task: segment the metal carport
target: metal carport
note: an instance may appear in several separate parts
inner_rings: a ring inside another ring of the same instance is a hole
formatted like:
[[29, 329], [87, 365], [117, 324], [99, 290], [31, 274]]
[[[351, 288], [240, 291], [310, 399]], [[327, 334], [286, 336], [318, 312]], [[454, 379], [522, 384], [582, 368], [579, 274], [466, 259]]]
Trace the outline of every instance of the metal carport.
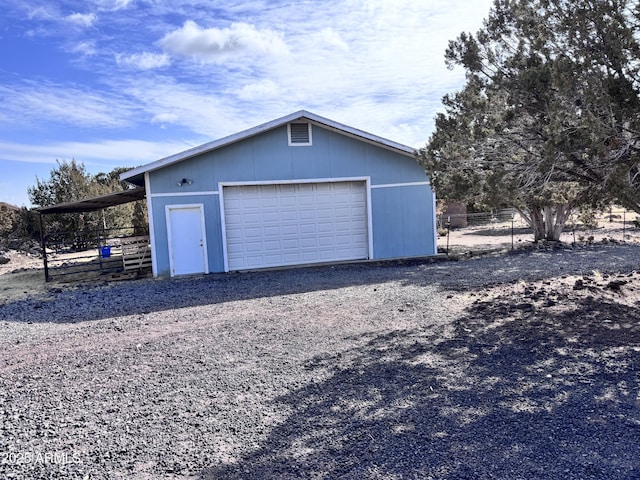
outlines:
[[45, 233], [42, 219], [44, 215], [52, 214], [71, 213], [89, 212], [136, 201], [145, 199], [145, 187], [137, 187], [133, 188], [105, 195], [74, 201], [61, 203], [36, 209], [39, 214], [39, 221], [41, 237], [41, 245], [43, 253], [43, 258], [45, 274], [45, 280], [49, 281], [49, 272], [45, 240]]

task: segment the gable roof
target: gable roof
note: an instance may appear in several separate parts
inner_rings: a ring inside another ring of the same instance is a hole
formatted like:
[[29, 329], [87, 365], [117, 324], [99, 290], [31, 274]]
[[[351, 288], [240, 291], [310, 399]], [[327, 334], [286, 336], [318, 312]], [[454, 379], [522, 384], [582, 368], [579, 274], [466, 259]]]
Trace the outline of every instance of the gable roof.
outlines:
[[317, 115], [307, 111], [301, 110], [288, 115], [223, 138], [195, 147], [130, 170], [121, 174], [120, 179], [138, 185], [144, 185], [144, 174], [179, 162], [192, 157], [215, 150], [296, 121], [305, 120], [317, 125], [357, 139], [413, 157], [415, 150], [411, 147], [386, 139]]

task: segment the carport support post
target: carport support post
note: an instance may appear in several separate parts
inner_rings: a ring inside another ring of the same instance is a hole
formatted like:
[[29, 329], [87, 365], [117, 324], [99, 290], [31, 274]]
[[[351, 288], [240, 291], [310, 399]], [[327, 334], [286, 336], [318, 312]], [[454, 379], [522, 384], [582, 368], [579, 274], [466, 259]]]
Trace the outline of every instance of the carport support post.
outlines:
[[[96, 229], [96, 241], [98, 252], [98, 256], [100, 268], [101, 271], [103, 268], [103, 258], [101, 246], [102, 246], [100, 231]], [[102, 211], [103, 215], [103, 220], [104, 218], [104, 210]]]
[[39, 212], [39, 225], [40, 229], [41, 245], [43, 257], [45, 280], [47, 283], [49, 280], [49, 276], [47, 256], [45, 238], [45, 234], [43, 224], [43, 216], [41, 212]]

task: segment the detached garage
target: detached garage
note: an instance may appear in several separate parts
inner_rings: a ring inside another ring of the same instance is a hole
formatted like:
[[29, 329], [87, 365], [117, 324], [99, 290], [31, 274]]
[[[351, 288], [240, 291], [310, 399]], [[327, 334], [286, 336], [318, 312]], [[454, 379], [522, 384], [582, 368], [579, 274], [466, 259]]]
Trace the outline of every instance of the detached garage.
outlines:
[[305, 111], [301, 111], [245, 131], [154, 162], [122, 174], [122, 179], [145, 188], [148, 205], [154, 275], [175, 275], [231, 271], [355, 260], [395, 258], [432, 255], [436, 253], [435, 220], [435, 198], [427, 176], [415, 160], [412, 148], [355, 129]]

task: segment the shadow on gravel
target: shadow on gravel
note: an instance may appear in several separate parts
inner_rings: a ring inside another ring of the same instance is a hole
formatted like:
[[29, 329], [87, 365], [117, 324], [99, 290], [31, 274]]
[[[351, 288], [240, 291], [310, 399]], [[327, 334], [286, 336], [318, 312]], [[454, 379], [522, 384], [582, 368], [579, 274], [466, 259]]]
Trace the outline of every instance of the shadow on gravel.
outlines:
[[510, 226], [503, 226], [501, 227], [491, 227], [484, 229], [474, 230], [467, 232], [463, 233], [463, 236], [484, 236], [501, 237], [505, 237], [505, 241], [509, 241], [512, 231], [514, 235], [522, 235], [533, 234], [533, 230], [528, 227], [517, 227], [512, 230]]
[[587, 297], [562, 310], [503, 298], [491, 303], [479, 301], [456, 323], [455, 336], [445, 339], [435, 331], [406, 331], [362, 339], [365, 345], [341, 355], [322, 357], [307, 365], [310, 370], [332, 369], [330, 380], [310, 385], [277, 399], [277, 407], [292, 411], [285, 422], [271, 431], [269, 438], [259, 449], [232, 465], [212, 467], [201, 473], [205, 479], [279, 479], [302, 478], [349, 479], [640, 479], [640, 314], [636, 308]]
[[593, 247], [573, 250], [565, 249], [546, 251], [518, 251], [500, 256], [483, 257], [458, 262], [438, 261], [428, 258], [409, 260], [312, 267], [284, 270], [221, 274], [212, 274], [199, 277], [132, 281], [105, 286], [79, 287], [72, 290], [53, 289], [46, 297], [28, 299], [0, 305], [0, 321], [65, 323], [69, 322], [88, 321], [228, 302], [390, 282], [396, 282], [400, 285], [425, 285], [438, 286], [445, 290], [461, 291], [518, 280], [538, 280], [561, 275], [585, 274], [597, 269], [604, 273], [631, 270], [638, 267], [637, 260], [640, 246], [623, 245], [612, 247]]

